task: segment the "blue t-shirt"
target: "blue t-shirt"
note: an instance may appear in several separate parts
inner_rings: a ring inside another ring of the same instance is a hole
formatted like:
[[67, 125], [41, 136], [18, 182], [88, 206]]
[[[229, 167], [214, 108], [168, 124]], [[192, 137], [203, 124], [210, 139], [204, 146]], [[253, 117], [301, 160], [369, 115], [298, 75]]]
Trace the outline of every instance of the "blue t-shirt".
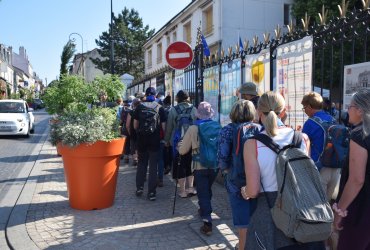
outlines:
[[[306, 134], [309, 138], [311, 143], [311, 157], [315, 163], [319, 158], [323, 150], [324, 136], [324, 132], [322, 128], [315, 122], [309, 119], [304, 123], [303, 127], [302, 132]], [[315, 117], [319, 117], [321, 120], [326, 121], [331, 121], [335, 120], [332, 116], [321, 110], [312, 115]]]

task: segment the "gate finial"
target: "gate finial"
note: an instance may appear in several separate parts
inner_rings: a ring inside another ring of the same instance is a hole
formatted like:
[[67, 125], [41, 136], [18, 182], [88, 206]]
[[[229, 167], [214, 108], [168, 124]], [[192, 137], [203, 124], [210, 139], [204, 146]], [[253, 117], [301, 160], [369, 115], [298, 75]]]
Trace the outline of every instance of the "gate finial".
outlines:
[[269, 32], [265, 32], [263, 35], [264, 39], [264, 44], [268, 44], [270, 37], [270, 33]]
[[258, 36], [255, 35], [253, 38], [253, 41], [254, 47], [257, 47], [258, 41]]
[[280, 24], [278, 24], [275, 30], [275, 36], [277, 40], [279, 40], [281, 36], [281, 27], [278, 25]]
[[293, 20], [290, 20], [290, 24], [288, 26], [287, 24], [288, 31], [288, 33], [291, 37], [293, 35], [294, 29], [295, 27], [293, 23]]
[[318, 13], [320, 20], [320, 24], [322, 25], [326, 25], [327, 15], [328, 17], [328, 12], [327, 8], [326, 11], [324, 5], [322, 5], [322, 13]]
[[245, 39], [243, 43], [244, 49], [244, 50], [248, 50], [249, 44], [249, 40]]
[[303, 27], [303, 29], [306, 33], [308, 30], [310, 18], [310, 15], [309, 17], [306, 11], [305, 15], [305, 19], [303, 20], [302, 18], [301, 20]]
[[342, 6], [338, 5], [337, 4], [340, 14], [340, 18], [345, 18], [346, 16], [347, 8], [348, 10], [349, 0], [347, 3], [346, 0], [342, 0]]
[[369, 0], [363, 0], [361, 1], [363, 5], [363, 10], [367, 10], [369, 8], [370, 2]]

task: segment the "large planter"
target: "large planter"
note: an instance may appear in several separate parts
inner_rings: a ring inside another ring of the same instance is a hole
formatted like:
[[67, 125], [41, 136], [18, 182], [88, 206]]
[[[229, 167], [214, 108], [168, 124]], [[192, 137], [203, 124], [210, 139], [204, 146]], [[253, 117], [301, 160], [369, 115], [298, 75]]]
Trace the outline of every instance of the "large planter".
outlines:
[[99, 141], [91, 145], [85, 144], [80, 144], [79, 146], [71, 148], [60, 143], [57, 145], [59, 153], [62, 155], [70, 205], [73, 208], [81, 210], [91, 210], [107, 208], [113, 205], [114, 201], [116, 188], [118, 169], [120, 162], [120, 157], [124, 149], [125, 137], [108, 142]]

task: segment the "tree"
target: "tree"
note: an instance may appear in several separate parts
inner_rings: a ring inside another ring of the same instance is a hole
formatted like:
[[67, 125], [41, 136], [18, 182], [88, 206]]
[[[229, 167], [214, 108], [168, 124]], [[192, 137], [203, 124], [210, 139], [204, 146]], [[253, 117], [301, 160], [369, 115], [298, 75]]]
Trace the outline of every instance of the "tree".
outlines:
[[[303, 0], [294, 0], [293, 7], [293, 15], [300, 24], [300, 20], [305, 17], [305, 13], [307, 12], [307, 15], [311, 17], [311, 24], [314, 22], [318, 23], [320, 22], [318, 14], [322, 12], [323, 4], [328, 11], [328, 21], [334, 17], [338, 17], [339, 13], [337, 5], [342, 5], [342, 0], [309, 0], [311, 1]], [[352, 10], [354, 8], [362, 8], [361, 0], [346, 0], [346, 2], [350, 1], [349, 2], [348, 10]]]
[[60, 76], [61, 76], [68, 73], [68, 67], [67, 69], [68, 64], [71, 60], [75, 52], [75, 46], [76, 46], [73, 42], [69, 40], [65, 46], [64, 45], [61, 57]]
[[[136, 77], [140, 77], [144, 72], [144, 51], [143, 46], [147, 39], [155, 33], [154, 29], [150, 29], [147, 24], [144, 28], [142, 19], [136, 10], [124, 8], [124, 10], [117, 17], [113, 15], [113, 25], [112, 34], [114, 46], [114, 70], [115, 74], [120, 74], [128, 73]], [[105, 31], [99, 36], [99, 40], [95, 40], [98, 47], [98, 52], [103, 59], [95, 58], [97, 59], [90, 58], [96, 66], [105, 73], [111, 73], [111, 68], [110, 63], [111, 47], [110, 43], [111, 39], [109, 31]]]

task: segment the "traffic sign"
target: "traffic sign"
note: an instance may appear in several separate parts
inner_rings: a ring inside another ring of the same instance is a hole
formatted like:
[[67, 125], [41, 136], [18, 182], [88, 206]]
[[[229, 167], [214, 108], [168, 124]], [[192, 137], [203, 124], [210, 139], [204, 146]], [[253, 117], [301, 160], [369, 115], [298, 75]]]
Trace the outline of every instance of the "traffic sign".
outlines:
[[166, 51], [166, 60], [169, 65], [171, 68], [179, 70], [187, 68], [192, 62], [193, 60], [193, 51], [191, 47], [188, 43], [182, 41], [178, 41], [169, 45]]

